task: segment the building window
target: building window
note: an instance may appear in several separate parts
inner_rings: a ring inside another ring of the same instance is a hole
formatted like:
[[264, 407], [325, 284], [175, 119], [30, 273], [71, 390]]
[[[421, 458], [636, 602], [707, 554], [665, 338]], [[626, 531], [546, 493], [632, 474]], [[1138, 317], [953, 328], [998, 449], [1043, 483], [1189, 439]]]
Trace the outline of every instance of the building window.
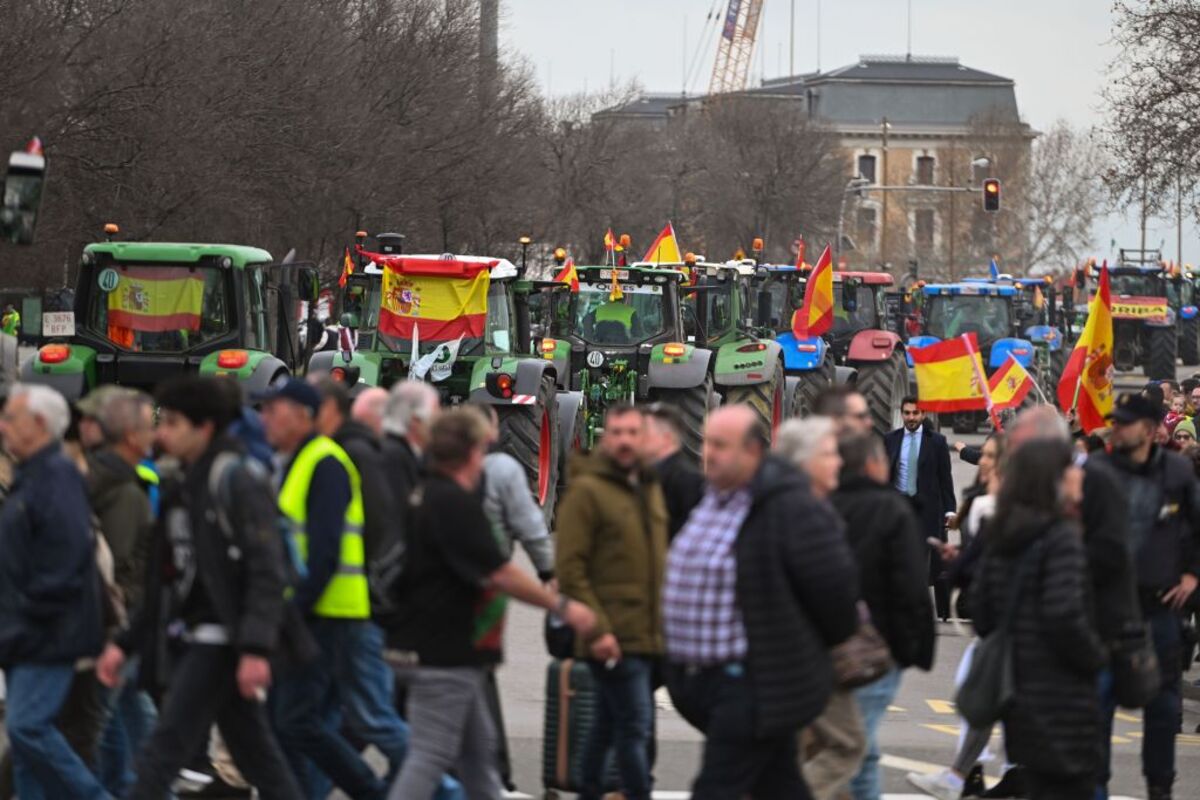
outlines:
[[863, 208], [858, 209], [858, 236], [861, 246], [874, 247], [876, 236], [877, 214], [875, 208]]
[[915, 245], [919, 248], [927, 249], [932, 247], [934, 240], [935, 212], [931, 209], [920, 209], [915, 212], [914, 219], [914, 233]]
[[934, 185], [934, 176], [935, 158], [931, 156], [919, 156], [916, 160], [916, 181], [917, 185], [928, 186]]
[[858, 158], [858, 174], [872, 183], [876, 183], [876, 157], [872, 155], [860, 155]]

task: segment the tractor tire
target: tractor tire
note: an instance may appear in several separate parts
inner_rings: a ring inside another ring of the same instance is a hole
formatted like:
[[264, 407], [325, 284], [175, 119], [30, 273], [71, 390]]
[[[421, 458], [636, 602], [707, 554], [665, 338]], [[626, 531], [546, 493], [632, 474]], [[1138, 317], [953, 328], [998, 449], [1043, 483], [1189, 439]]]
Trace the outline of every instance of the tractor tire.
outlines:
[[1188, 366], [1195, 366], [1200, 365], [1200, 317], [1194, 317], [1189, 320], [1180, 319], [1177, 324], [1179, 325], [1179, 345], [1178, 352], [1183, 365]]
[[561, 499], [565, 493], [571, 460], [577, 454], [586, 453], [585, 441], [586, 429], [585, 403], [580, 402], [576, 410], [572, 441], [561, 442], [557, 483], [557, 499]]
[[1146, 376], [1152, 380], [1173, 380], [1176, 375], [1176, 356], [1178, 337], [1176, 330], [1172, 327], [1155, 327], [1148, 330], [1145, 368]]
[[760, 384], [733, 386], [727, 390], [725, 396], [725, 404], [743, 403], [752, 407], [757, 413], [762, 424], [768, 432], [772, 443], [779, 425], [783, 420], [786, 403], [784, 394], [785, 378], [783, 364], [779, 361], [770, 380]]
[[897, 350], [886, 360], [878, 363], [862, 364], [858, 367], [857, 390], [866, 400], [871, 414], [873, 426], [878, 433], [884, 434], [902, 427], [901, 402], [908, 390], [907, 366], [901, 351]]
[[806, 418], [814, 406], [817, 397], [822, 392], [834, 385], [835, 366], [827, 353], [821, 365], [817, 370], [810, 370], [800, 374], [793, 391], [790, 406], [790, 417]]
[[713, 379], [710, 373], [700, 385], [684, 389], [654, 389], [650, 395], [654, 401], [671, 405], [679, 413], [682, 430], [682, 448], [694, 467], [700, 467], [702, 456], [703, 430], [707, 415], [714, 403], [714, 390]]
[[556, 387], [553, 378], [548, 375], [543, 377], [534, 405], [497, 406], [500, 431], [498, 447], [518, 460], [526, 471], [533, 497], [541, 509], [548, 523], [552, 520], [557, 496], [560, 461], [559, 430]]

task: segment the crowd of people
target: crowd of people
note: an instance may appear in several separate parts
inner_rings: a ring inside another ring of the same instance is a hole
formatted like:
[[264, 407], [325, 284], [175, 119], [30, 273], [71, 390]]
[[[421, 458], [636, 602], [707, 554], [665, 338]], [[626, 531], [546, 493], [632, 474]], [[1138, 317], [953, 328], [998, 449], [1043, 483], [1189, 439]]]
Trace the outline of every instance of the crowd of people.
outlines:
[[[497, 685], [507, 603], [513, 599], [547, 611], [554, 655], [587, 665], [596, 707], [581, 758], [580, 798], [649, 800], [654, 786], [656, 689], [665, 686], [678, 713], [705, 736], [694, 799], [881, 797], [880, 729], [907, 670], [934, 667], [937, 617], [970, 618], [979, 637], [964, 654], [957, 677], [967, 691], [1005, 639], [1014, 686], [988, 724], [965, 723], [955, 759], [942, 773], [908, 778], [933, 797], [1106, 797], [1112, 719], [1118, 704], [1144, 706], [1143, 768], [1150, 800], [1172, 797], [1187, 619], [1200, 570], [1200, 484], [1186, 454], [1189, 403], [1157, 386], [1118, 399], [1106, 439], [1073, 438], [1068, 421], [1047, 405], [1029, 409], [976, 449], [945, 441], [910, 396], [902, 404], [903, 427], [880, 437], [862, 395], [845, 386], [826, 391], [806, 419], [788, 420], [772, 436], [749, 405], [721, 406], [705, 420], [702, 470], [687, 458], [677, 411], [665, 405], [611, 405], [596, 449], [576, 455], [550, 530], [518, 461], [498, 450], [499, 419], [491, 406], [441, 408], [435, 388], [413, 380], [351, 394], [338, 381], [287, 379], [248, 399], [229, 379], [185, 375], [163, 384], [154, 395], [105, 386], [72, 406], [51, 387], [17, 384], [7, 393], [0, 429], [12, 474], [0, 474], [0, 661], [7, 683], [8, 752], [0, 769], [0, 795], [29, 798], [165, 798], [184, 779], [255, 789], [262, 798], [326, 798], [335, 787], [351, 798], [496, 800], [512, 782]], [[988, 789], [981, 771], [993, 723], [1003, 724], [1007, 771]], [[952, 451], [980, 468], [959, 502], [949, 465]], [[518, 541], [534, 568], [528, 572], [512, 558]], [[384, 757], [382, 770], [362, 755], [369, 744]]]

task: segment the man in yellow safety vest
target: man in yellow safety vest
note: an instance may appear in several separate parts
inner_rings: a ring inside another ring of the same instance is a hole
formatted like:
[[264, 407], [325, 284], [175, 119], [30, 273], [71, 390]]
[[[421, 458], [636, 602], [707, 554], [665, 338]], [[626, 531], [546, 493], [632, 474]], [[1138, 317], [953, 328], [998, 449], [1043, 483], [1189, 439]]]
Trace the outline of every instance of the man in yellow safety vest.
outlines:
[[317, 389], [299, 378], [287, 378], [259, 396], [267, 440], [284, 460], [277, 502], [302, 570], [290, 600], [304, 614], [320, 655], [278, 681], [274, 706], [277, 733], [298, 777], [312, 777], [304, 762], [308, 761], [351, 798], [382, 798], [386, 786], [341, 734], [327, 711], [345, 705], [347, 688], [352, 686], [359, 641], [367, 632], [371, 613], [363, 543], [364, 516], [360, 474], [343, 448], [328, 437], [317, 434], [316, 419], [322, 401]]

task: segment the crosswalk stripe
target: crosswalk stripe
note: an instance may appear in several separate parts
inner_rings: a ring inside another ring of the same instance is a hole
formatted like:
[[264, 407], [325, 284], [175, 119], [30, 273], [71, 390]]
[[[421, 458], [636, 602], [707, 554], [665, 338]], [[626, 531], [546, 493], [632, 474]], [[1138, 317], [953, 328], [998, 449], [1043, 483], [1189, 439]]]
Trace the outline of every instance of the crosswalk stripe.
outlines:
[[954, 703], [944, 700], [926, 699], [926, 703], [934, 713], [945, 715], [952, 715], [956, 713]]

